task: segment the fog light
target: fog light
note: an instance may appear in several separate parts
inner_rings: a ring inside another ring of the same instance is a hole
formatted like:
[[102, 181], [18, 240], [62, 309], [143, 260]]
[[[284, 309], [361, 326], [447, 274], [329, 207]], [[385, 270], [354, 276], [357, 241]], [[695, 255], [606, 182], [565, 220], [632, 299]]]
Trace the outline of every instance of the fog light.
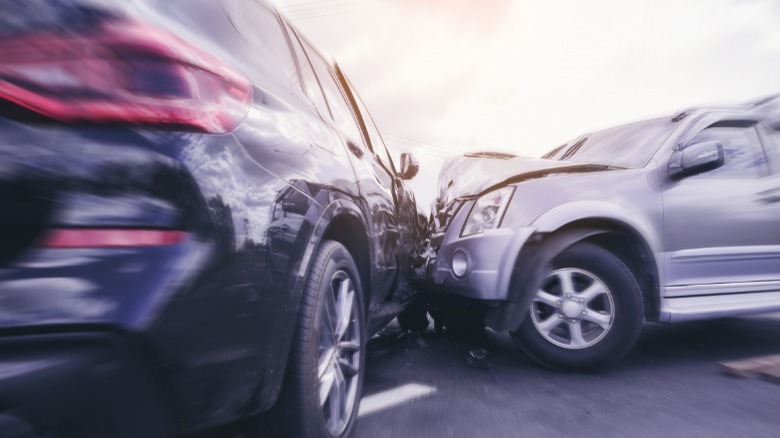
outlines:
[[466, 273], [468, 269], [468, 261], [467, 257], [465, 253], [461, 251], [456, 251], [452, 258], [452, 270], [453, 274], [457, 277], [463, 277]]

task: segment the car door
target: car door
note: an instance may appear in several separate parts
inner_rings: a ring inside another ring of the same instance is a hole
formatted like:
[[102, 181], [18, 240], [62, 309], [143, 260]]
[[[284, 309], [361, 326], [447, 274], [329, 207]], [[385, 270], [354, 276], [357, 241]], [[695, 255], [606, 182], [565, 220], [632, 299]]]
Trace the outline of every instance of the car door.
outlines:
[[359, 120], [364, 139], [371, 152], [371, 156], [366, 159], [364, 166], [369, 166], [377, 180], [392, 192], [395, 209], [395, 217], [398, 232], [397, 243], [393, 249], [393, 253], [398, 263], [399, 271], [396, 286], [388, 297], [388, 301], [403, 305], [415, 292], [415, 288], [410, 286], [411, 269], [415, 268], [416, 256], [422, 253], [424, 248], [423, 241], [427, 238], [420, 222], [417, 209], [416, 201], [412, 192], [405, 183], [404, 178], [409, 179], [413, 174], [402, 177], [397, 169], [388, 151], [381, 135], [364, 103], [340, 68], [336, 64], [335, 69], [339, 82], [355, 112], [356, 118]]
[[369, 236], [372, 241], [371, 295], [369, 299], [369, 313], [380, 307], [397, 276], [398, 264], [395, 256], [395, 249], [399, 235], [392, 190], [393, 178], [392, 173], [383, 168], [370, 148], [362, 131], [362, 126], [356, 116], [356, 112], [339, 84], [334, 71], [318, 52], [294, 31], [290, 29], [298, 46], [298, 56], [307, 89], [320, 90], [324, 98], [319, 103], [319, 110], [322, 116], [332, 121], [339, 131], [348, 153], [358, 183], [359, 193], [358, 201], [367, 218]]
[[769, 165], [765, 132], [757, 120], [743, 119], [721, 119], [690, 130], [678, 143], [684, 147], [707, 141], [719, 141], [723, 144], [724, 158], [723, 166], [679, 179], [663, 178], [662, 191], [664, 210], [664, 230], [663, 237], [666, 290], [666, 297], [677, 297], [752, 292], [776, 289], [780, 281], [780, 205], [767, 191], [778, 181]]

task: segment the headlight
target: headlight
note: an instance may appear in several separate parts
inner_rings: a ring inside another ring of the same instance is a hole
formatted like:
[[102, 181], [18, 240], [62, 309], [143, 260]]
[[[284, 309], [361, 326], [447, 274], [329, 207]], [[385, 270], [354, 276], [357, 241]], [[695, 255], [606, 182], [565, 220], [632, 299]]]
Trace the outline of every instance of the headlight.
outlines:
[[472, 208], [461, 232], [461, 237], [465, 237], [476, 234], [482, 233], [484, 230], [497, 228], [500, 224], [507, 206], [514, 191], [514, 187], [504, 187], [481, 196], [476, 202]]

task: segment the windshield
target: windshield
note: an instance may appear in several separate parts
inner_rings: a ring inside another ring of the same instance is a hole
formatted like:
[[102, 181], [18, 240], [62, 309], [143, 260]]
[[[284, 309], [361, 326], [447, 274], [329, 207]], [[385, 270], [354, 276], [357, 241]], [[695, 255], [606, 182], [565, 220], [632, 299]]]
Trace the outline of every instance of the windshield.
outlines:
[[557, 147], [542, 157], [549, 159], [584, 163], [603, 164], [613, 166], [629, 168], [639, 168], [645, 166], [661, 144], [668, 136], [676, 123], [667, 118], [659, 118], [625, 125], [593, 133], [580, 137], [562, 146]]

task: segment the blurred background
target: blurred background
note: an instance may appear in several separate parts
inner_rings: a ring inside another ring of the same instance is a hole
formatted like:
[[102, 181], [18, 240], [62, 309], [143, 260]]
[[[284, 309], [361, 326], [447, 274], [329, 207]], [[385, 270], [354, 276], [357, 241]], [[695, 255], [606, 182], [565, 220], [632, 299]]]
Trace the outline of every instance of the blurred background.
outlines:
[[504, 151], [536, 157], [578, 135], [632, 121], [670, 114], [688, 106], [747, 102], [778, 92], [777, 73], [780, 69], [780, 3], [774, 0], [640, 0], [629, 2], [614, 0], [540, 2], [523, 0], [276, 0], [278, 6], [328, 57], [337, 61], [361, 93], [394, 156], [411, 149], [421, 162], [420, 175], [411, 182], [421, 208], [429, 211], [442, 158], [449, 154], [479, 150]]

